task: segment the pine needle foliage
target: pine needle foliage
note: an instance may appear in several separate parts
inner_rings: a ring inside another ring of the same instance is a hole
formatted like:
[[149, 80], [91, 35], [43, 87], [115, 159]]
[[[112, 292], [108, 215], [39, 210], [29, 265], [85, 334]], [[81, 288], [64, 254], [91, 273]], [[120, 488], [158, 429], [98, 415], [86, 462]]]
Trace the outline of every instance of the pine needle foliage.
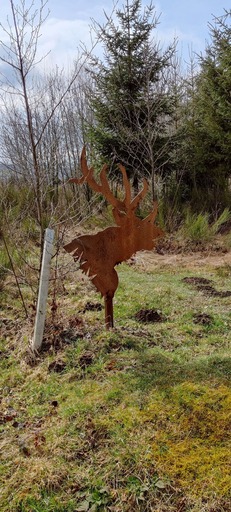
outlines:
[[139, 179], [145, 175], [151, 176], [154, 168], [167, 172], [166, 156], [169, 148], [169, 141], [168, 128], [173, 108], [172, 96], [167, 91], [166, 72], [170, 66], [175, 47], [174, 43], [164, 51], [160, 49], [159, 45], [154, 39], [154, 33], [159, 21], [152, 4], [146, 6], [142, 11], [141, 0], [126, 0], [123, 8], [116, 11], [116, 21], [106, 16], [106, 22], [105, 26], [95, 23], [95, 30], [104, 47], [104, 60], [93, 59], [89, 70], [94, 81], [95, 89], [90, 100], [96, 121], [90, 128], [90, 137], [97, 154], [107, 161], [125, 165], [129, 175], [133, 177], [136, 187]]

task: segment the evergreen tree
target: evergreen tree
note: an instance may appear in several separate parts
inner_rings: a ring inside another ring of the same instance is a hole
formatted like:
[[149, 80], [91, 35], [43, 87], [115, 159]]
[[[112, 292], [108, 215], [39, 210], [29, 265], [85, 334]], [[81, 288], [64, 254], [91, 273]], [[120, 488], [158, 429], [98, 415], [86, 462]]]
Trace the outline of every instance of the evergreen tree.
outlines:
[[201, 60], [201, 69], [197, 79], [196, 91], [193, 96], [190, 107], [190, 115], [186, 124], [184, 146], [188, 155], [188, 170], [185, 180], [188, 186], [189, 195], [197, 209], [208, 209], [217, 213], [230, 203], [230, 195], [229, 182], [231, 174], [231, 59], [231, 28], [230, 23], [231, 11], [226, 11], [224, 16], [215, 19], [214, 26], [210, 25], [211, 41], [206, 50], [205, 56]]
[[104, 60], [94, 59], [90, 71], [95, 81], [95, 89], [92, 99], [92, 105], [96, 122], [91, 128], [92, 139], [97, 152], [104, 161], [122, 163], [133, 178], [134, 187], [138, 187], [138, 180], [145, 175], [151, 176], [154, 187], [155, 174], [159, 172], [167, 172], [169, 167], [169, 159], [168, 155], [170, 136], [168, 131], [174, 104], [168, 90], [168, 71], [174, 51], [174, 44], [162, 53], [158, 44], [152, 40], [153, 32], [158, 23], [152, 3], [141, 12], [141, 0], [127, 0], [121, 11], [117, 9], [116, 14], [118, 23], [107, 17], [107, 22], [105, 26], [96, 25], [96, 31], [102, 42], [105, 50]]

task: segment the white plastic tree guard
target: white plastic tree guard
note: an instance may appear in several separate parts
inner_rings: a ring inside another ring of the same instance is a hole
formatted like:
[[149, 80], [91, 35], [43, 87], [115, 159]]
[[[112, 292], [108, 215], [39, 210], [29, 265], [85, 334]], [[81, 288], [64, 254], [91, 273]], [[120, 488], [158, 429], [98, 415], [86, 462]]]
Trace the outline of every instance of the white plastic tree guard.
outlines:
[[51, 260], [53, 253], [53, 248], [54, 230], [47, 228], [45, 232], [44, 244], [42, 264], [41, 271], [39, 289], [37, 307], [35, 324], [34, 333], [31, 345], [33, 351], [38, 351], [42, 344], [45, 322], [46, 315], [47, 301], [49, 282], [50, 268]]

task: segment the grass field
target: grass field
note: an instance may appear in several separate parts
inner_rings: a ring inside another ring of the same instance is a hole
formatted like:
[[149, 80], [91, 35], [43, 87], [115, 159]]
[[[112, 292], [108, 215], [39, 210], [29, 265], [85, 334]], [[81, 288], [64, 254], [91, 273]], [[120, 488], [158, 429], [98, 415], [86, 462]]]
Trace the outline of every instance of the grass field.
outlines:
[[[229, 264], [193, 266], [188, 264], [162, 265], [161, 261], [153, 268], [147, 264], [122, 265], [118, 268], [120, 283], [114, 302], [115, 328], [107, 333], [104, 328], [104, 311], [100, 308], [101, 298], [78, 272], [74, 281], [69, 278], [65, 284], [66, 292], [59, 297], [55, 323], [48, 318], [43, 351], [35, 358], [27, 347], [32, 325], [20, 316], [17, 291], [2, 292], [2, 307], [0, 325], [1, 353], [1, 401], [0, 432], [1, 454], [1, 512], [52, 512], [103, 511], [126, 512], [138, 511], [169, 512], [229, 512], [231, 508], [231, 392], [230, 388], [231, 372], [230, 346], [231, 340], [231, 268]], [[157, 313], [157, 322], [141, 322], [134, 316], [141, 310], [144, 316], [150, 310]]]

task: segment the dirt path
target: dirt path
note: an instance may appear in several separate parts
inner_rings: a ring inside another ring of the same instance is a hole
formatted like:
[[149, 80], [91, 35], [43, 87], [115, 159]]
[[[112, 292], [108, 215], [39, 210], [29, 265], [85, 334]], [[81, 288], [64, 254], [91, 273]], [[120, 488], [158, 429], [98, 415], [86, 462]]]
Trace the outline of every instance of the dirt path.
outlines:
[[142, 251], [136, 254], [132, 259], [135, 265], [151, 271], [157, 268], [164, 267], [171, 267], [176, 268], [178, 267], [191, 269], [200, 267], [202, 268], [207, 267], [216, 268], [224, 266], [231, 266], [231, 251], [224, 253], [220, 251], [216, 253], [200, 252], [196, 252], [188, 254], [166, 254], [162, 255], [155, 252]]

